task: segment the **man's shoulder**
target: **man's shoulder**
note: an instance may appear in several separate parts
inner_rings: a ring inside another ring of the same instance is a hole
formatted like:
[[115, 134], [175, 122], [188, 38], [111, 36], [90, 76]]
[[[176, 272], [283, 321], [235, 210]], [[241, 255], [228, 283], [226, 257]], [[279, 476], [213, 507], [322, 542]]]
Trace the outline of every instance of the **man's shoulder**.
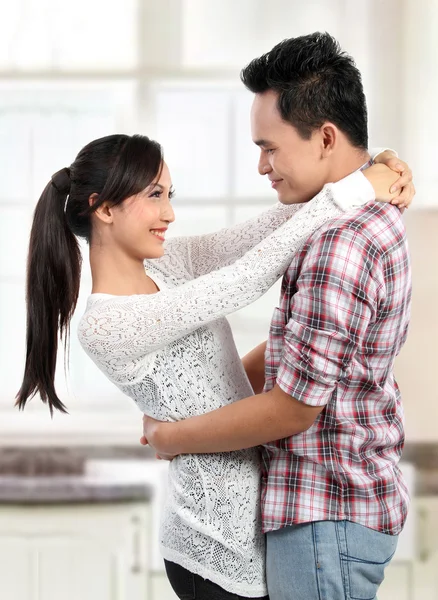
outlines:
[[308, 240], [308, 247], [318, 243], [324, 240], [325, 244], [329, 240], [334, 244], [347, 240], [361, 240], [366, 241], [375, 249], [382, 253], [392, 247], [395, 243], [399, 243], [405, 240], [405, 230], [400, 210], [396, 207], [388, 203], [371, 202], [355, 210], [349, 211], [329, 221], [316, 231]]

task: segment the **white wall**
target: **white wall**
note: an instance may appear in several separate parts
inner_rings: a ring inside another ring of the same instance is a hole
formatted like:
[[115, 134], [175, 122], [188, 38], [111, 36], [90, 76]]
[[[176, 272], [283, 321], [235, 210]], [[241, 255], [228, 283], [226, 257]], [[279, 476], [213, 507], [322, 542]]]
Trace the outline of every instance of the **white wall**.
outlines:
[[[36, 401], [21, 415], [13, 407], [13, 398], [20, 384], [24, 355], [24, 281], [26, 248], [33, 206], [51, 174], [72, 161], [79, 148], [92, 138], [111, 132], [144, 132], [162, 141], [177, 190], [175, 234], [200, 232], [245, 219], [275, 200], [271, 192], [256, 173], [257, 152], [250, 142], [248, 112], [252, 96], [239, 84], [238, 73], [242, 66], [283, 38], [328, 29], [355, 58], [362, 72], [369, 105], [371, 144], [393, 146], [413, 165], [418, 181], [416, 208], [438, 205], [435, 194], [437, 171], [433, 163], [438, 121], [434, 113], [438, 88], [437, 45], [438, 3], [431, 0], [310, 0], [306, 2], [287, 0], [216, 0], [148, 0], [78, 0], [65, 18], [67, 2], [32, 0], [4, 5], [0, 25], [0, 362], [0, 444], [45, 442], [137, 441], [141, 422], [135, 408], [100, 374], [75, 341], [75, 325], [90, 287], [89, 271], [85, 266], [81, 298], [73, 326], [70, 379], [67, 385], [61, 368], [57, 378], [59, 391], [71, 408], [71, 416], [49, 420], [47, 410]], [[266, 297], [231, 319], [242, 353], [264, 338], [278, 291], [278, 286]]]

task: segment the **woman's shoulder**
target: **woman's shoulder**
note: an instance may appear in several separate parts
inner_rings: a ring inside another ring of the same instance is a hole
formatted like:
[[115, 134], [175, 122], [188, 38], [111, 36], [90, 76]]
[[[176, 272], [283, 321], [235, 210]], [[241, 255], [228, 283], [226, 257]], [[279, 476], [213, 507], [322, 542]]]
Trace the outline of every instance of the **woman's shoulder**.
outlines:
[[132, 309], [132, 305], [135, 300], [136, 296], [119, 296], [103, 293], [93, 293], [88, 297], [85, 310], [80, 319], [78, 325], [78, 335], [82, 345], [88, 345], [90, 341], [99, 338], [112, 337], [123, 325], [128, 323], [127, 315]]

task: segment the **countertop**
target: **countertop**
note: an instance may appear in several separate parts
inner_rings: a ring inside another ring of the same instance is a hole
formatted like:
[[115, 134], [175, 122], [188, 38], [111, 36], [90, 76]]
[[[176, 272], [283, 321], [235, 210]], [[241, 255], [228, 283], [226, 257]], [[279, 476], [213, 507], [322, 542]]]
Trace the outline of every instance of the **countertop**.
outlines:
[[[58, 447], [36, 448], [0, 448], [0, 503], [34, 504], [41, 503], [146, 501], [151, 501], [154, 493], [153, 485], [142, 477], [137, 480], [123, 481], [112, 476], [98, 477], [84, 474], [86, 462], [90, 460], [143, 460], [147, 465], [155, 464], [154, 454], [150, 449], [142, 447], [93, 447], [86, 446], [79, 448]], [[407, 442], [403, 453], [402, 460], [415, 466], [416, 470], [415, 494], [419, 496], [438, 495], [438, 443]]]
[[84, 475], [48, 476], [24, 476], [9, 475], [0, 477], [0, 504], [32, 505], [39, 504], [95, 503], [127, 502], [138, 501], [143, 502], [151, 500], [153, 493], [152, 487], [148, 483], [134, 482], [116, 482], [109, 480], [105, 480]]

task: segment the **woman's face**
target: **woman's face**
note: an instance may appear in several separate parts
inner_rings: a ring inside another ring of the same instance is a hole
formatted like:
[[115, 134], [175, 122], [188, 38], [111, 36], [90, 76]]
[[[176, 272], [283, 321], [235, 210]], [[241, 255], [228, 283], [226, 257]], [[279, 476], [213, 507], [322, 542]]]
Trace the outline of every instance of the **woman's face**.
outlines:
[[133, 258], [140, 260], [158, 258], [164, 254], [163, 245], [168, 227], [175, 219], [173, 209], [170, 202], [173, 194], [170, 174], [167, 166], [164, 162], [159, 180], [138, 194], [126, 199], [121, 205], [112, 208], [112, 233], [113, 241]]

